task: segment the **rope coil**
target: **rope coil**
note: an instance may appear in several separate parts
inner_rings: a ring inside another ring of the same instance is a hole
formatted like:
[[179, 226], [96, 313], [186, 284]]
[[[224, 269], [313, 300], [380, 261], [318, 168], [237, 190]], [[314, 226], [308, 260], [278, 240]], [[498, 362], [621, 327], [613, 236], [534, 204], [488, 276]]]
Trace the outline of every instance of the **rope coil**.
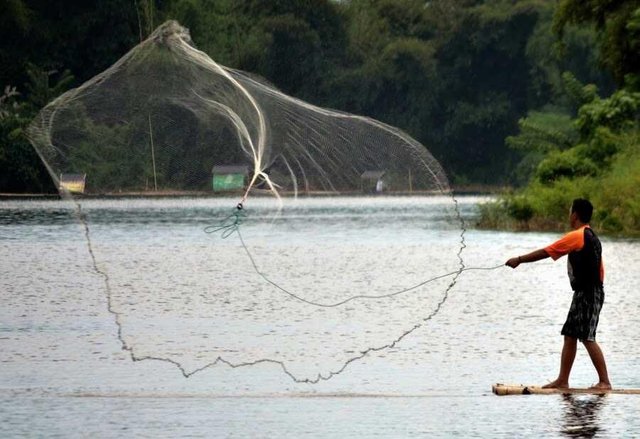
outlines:
[[224, 240], [225, 239], [232, 235], [235, 231], [239, 233], [239, 226], [243, 223], [247, 216], [243, 210], [242, 203], [239, 203], [234, 211], [222, 220], [221, 220], [219, 224], [205, 227], [204, 232], [208, 234], [214, 234], [222, 231], [221, 236]]

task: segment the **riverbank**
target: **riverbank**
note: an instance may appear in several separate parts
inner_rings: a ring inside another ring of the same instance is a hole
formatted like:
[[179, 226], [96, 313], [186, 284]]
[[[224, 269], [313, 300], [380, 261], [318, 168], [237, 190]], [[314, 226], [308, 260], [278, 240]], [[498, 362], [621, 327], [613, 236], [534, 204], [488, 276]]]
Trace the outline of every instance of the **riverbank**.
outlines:
[[[544, 194], [526, 192], [515, 195], [506, 193], [501, 194], [493, 201], [478, 204], [479, 214], [475, 227], [482, 230], [495, 230], [515, 232], [562, 232], [567, 230], [568, 224], [568, 211], [573, 199], [589, 197], [588, 193], [569, 191], [557, 191], [554, 198], [550, 198], [548, 193]], [[634, 208], [634, 200], [630, 198], [623, 201], [617, 198], [602, 199], [600, 192], [593, 192], [594, 196], [590, 198], [594, 205], [594, 212], [591, 224], [600, 235], [616, 238], [640, 238], [639, 215], [639, 210]]]
[[28, 200], [33, 199], [37, 200], [50, 199], [58, 199], [61, 197], [57, 194], [48, 194], [26, 193], [0, 193], [0, 201], [7, 200], [23, 200], [21, 199]]
[[[78, 200], [95, 199], [137, 199], [148, 198], [152, 199], [173, 198], [240, 198], [244, 196], [244, 191], [237, 191], [221, 192], [217, 193], [208, 191], [132, 191], [130, 192], [117, 192], [72, 194], [71, 197]], [[278, 191], [279, 195], [286, 198], [293, 197], [351, 197], [374, 196], [403, 196], [414, 195], [418, 196], [433, 195], [443, 195], [443, 192], [431, 191], [404, 191], [377, 193], [367, 193], [360, 191], [343, 192], [331, 191], [307, 191], [303, 192], [283, 191]], [[0, 193], [0, 201], [5, 200], [29, 200], [60, 199], [64, 195], [56, 194], [4, 194]], [[250, 197], [274, 197], [273, 192], [267, 190], [253, 189], [250, 193]]]
[[[242, 196], [244, 191], [213, 192], [209, 191], [173, 191], [161, 190], [159, 191], [141, 191], [113, 192], [86, 194], [75, 194], [74, 196], [80, 198], [145, 198], [166, 197], [213, 198]], [[451, 188], [452, 192], [456, 195], [497, 195], [509, 190], [509, 188], [502, 186], [475, 184], [468, 185], [456, 185]], [[0, 200], [39, 199], [59, 199], [60, 195], [56, 193], [0, 193]], [[379, 195], [375, 193], [366, 193], [362, 191], [328, 191], [316, 190], [312, 191], [297, 192], [298, 196], [350, 196]], [[442, 195], [437, 191], [386, 191], [381, 194], [389, 196], [426, 195]], [[272, 191], [259, 189], [251, 189], [251, 196], [272, 196]], [[297, 193], [292, 191], [278, 191], [282, 196], [293, 196]]]

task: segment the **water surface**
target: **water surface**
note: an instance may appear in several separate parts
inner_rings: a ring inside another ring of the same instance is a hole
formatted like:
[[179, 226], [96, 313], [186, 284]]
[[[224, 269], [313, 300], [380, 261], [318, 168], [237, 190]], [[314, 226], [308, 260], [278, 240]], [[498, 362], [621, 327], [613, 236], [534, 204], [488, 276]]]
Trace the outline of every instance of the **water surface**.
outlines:
[[[236, 235], [226, 239], [204, 233], [203, 228], [233, 211], [233, 199], [164, 199], [156, 200], [83, 200], [94, 261], [90, 258], [87, 236], [73, 205], [66, 202], [1, 202], [0, 215], [0, 433], [4, 436], [215, 436], [474, 436], [590, 436], [615, 437], [640, 434], [637, 395], [496, 397], [489, 392], [493, 381], [541, 384], [555, 377], [562, 342], [559, 333], [571, 299], [564, 260], [486, 271], [467, 271], [391, 298], [352, 301], [336, 308], [313, 307], [286, 294], [259, 276]], [[330, 304], [360, 294], [383, 295], [459, 269], [460, 225], [450, 198], [320, 198], [288, 202], [281, 211], [263, 199], [248, 205], [242, 235], [259, 271], [283, 288], [309, 300]], [[635, 342], [640, 308], [640, 244], [636, 241], [602, 239], [606, 266], [606, 299], [598, 334], [615, 386], [640, 388], [640, 350]], [[509, 257], [544, 246], [557, 238], [554, 234], [497, 232], [468, 230], [462, 254], [465, 267], [489, 267], [501, 264]], [[191, 372], [222, 357], [234, 365], [266, 358], [280, 361], [236, 368], [219, 363], [186, 379], [174, 365], [159, 361], [133, 362], [118, 338], [117, 313], [122, 339], [138, 355], [172, 359]], [[402, 336], [394, 347], [370, 353], [348, 365], [342, 373], [317, 384], [295, 383], [280, 364], [300, 380], [334, 372], [363, 350], [391, 343]], [[574, 366], [573, 385], [586, 387], [597, 380], [584, 349], [580, 349]], [[473, 223], [478, 198], [462, 198], [459, 206], [467, 223]], [[424, 322], [447, 294], [447, 299], [434, 317]]]

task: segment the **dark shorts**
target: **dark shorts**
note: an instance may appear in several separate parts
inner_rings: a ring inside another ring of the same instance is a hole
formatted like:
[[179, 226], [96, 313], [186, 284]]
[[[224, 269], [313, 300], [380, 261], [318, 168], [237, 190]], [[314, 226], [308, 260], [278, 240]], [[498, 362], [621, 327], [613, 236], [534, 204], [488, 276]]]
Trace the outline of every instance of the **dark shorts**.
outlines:
[[601, 286], [596, 287], [574, 292], [572, 303], [565, 323], [560, 334], [577, 338], [581, 341], [595, 341], [596, 337], [596, 331], [598, 323], [600, 311], [602, 307], [604, 299], [604, 292]]

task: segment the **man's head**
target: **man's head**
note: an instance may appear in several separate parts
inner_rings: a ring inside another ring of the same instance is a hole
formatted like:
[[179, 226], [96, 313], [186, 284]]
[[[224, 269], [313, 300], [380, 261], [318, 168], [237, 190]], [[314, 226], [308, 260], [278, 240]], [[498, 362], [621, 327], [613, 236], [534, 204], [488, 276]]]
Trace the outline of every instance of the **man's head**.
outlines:
[[571, 225], [576, 227], [578, 221], [583, 224], [588, 224], [591, 219], [593, 211], [593, 206], [588, 200], [579, 198], [580, 199], [574, 199], [572, 203], [570, 214]]

